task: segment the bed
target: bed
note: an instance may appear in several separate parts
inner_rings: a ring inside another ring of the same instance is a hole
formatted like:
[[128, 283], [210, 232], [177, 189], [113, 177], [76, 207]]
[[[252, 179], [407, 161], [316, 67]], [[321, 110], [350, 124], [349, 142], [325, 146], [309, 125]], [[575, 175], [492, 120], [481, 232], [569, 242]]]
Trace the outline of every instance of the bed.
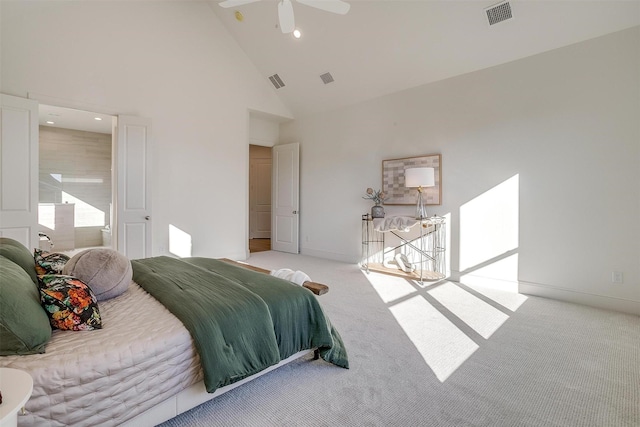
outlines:
[[[340, 336], [323, 312], [315, 296], [307, 289], [283, 280], [217, 260], [200, 258], [182, 260], [166, 257], [133, 261], [134, 280], [122, 295], [99, 303], [103, 328], [89, 331], [53, 331], [42, 354], [0, 356], [0, 366], [25, 370], [33, 376], [34, 390], [23, 414], [18, 417], [19, 426], [133, 426], [156, 425], [284, 364], [315, 351], [326, 361], [347, 369], [348, 359]], [[221, 312], [223, 316], [215, 320], [197, 313], [204, 297], [199, 296], [201, 282], [212, 279], [218, 284], [205, 286], [221, 289], [212, 299], [224, 301], [214, 309], [203, 307], [206, 313]], [[266, 329], [271, 329], [276, 338], [274, 345], [259, 341]], [[215, 323], [214, 332], [193, 332], [193, 322], [197, 330], [204, 323]], [[192, 319], [179, 318], [181, 308], [192, 315]], [[256, 307], [263, 314], [245, 311], [247, 305]], [[234, 313], [249, 320], [243, 324], [233, 317]], [[246, 343], [252, 335], [258, 342], [256, 347]], [[160, 303], [174, 300], [178, 306]], [[250, 294], [246, 303], [245, 299], [243, 288]], [[176, 283], [178, 288], [168, 291], [172, 283]], [[205, 339], [198, 338], [197, 333], [205, 333]], [[232, 297], [223, 296], [232, 288]], [[186, 306], [190, 299], [195, 305]]]

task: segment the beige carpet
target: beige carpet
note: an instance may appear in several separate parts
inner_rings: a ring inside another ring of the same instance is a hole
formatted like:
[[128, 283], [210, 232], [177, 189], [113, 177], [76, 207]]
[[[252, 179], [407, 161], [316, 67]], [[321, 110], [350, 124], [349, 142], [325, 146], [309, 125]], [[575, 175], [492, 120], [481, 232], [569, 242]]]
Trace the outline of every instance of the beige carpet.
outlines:
[[351, 369], [345, 370], [321, 361], [301, 360], [281, 368], [166, 422], [163, 426], [549, 426], [640, 427], [640, 317], [551, 300], [524, 296], [504, 291], [444, 282], [429, 286], [375, 273], [365, 275], [355, 265], [269, 251], [253, 254], [248, 262], [267, 269], [288, 268], [303, 270], [314, 280], [330, 285], [330, 292], [318, 298], [343, 338], [349, 353]]

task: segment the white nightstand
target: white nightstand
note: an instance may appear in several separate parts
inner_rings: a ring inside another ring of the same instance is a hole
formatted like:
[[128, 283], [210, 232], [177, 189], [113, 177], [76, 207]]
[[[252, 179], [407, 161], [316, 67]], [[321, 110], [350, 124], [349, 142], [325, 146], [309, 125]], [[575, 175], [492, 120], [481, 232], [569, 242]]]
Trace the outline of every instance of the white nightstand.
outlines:
[[17, 427], [17, 416], [20, 409], [23, 408], [30, 397], [33, 390], [33, 382], [32, 378], [27, 372], [11, 368], [0, 368], [0, 391], [2, 394], [2, 404], [0, 404], [0, 427]]

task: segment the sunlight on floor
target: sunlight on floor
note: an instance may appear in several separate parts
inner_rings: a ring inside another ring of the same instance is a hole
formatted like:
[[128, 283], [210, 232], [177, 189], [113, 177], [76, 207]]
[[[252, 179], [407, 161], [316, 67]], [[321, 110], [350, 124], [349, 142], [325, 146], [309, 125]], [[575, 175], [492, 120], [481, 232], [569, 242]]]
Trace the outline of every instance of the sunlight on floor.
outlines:
[[368, 274], [363, 272], [384, 303], [389, 303], [416, 292], [416, 289], [406, 280], [408, 279], [398, 276], [393, 276], [372, 272]]
[[443, 382], [474, 352], [479, 348], [477, 344], [463, 333], [450, 321], [421, 296], [416, 296], [393, 306], [389, 309], [405, 332], [439, 380]]
[[517, 268], [518, 255], [514, 254], [506, 258], [500, 259], [485, 267], [474, 270], [473, 274], [462, 275], [459, 282], [468, 286], [490, 299], [512, 311], [517, 310], [527, 297], [518, 293]]
[[[396, 320], [438, 379], [443, 382], [459, 368], [482, 344], [482, 339], [489, 340], [495, 332], [509, 320], [510, 313], [516, 311], [528, 298], [518, 293], [519, 205], [519, 175], [517, 174], [461, 205], [459, 212], [459, 283], [448, 281], [422, 283], [405, 278], [373, 272], [363, 273]], [[451, 226], [450, 214], [447, 218], [447, 227]], [[379, 251], [372, 251], [375, 257], [380, 257]], [[383, 247], [386, 242], [381, 240], [378, 244]], [[446, 250], [447, 262], [451, 254]]]
[[427, 292], [450, 311], [484, 338], [487, 339], [508, 319], [507, 315], [494, 307], [468, 292], [450, 282], [447, 282]]

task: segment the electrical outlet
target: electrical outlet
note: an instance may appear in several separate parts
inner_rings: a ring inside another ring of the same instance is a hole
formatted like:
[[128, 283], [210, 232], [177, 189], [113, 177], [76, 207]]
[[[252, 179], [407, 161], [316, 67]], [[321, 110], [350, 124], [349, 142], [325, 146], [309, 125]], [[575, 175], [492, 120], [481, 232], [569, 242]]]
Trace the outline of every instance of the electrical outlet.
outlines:
[[612, 274], [612, 283], [618, 284], [622, 284], [623, 282], [623, 272], [615, 271], [613, 271]]

